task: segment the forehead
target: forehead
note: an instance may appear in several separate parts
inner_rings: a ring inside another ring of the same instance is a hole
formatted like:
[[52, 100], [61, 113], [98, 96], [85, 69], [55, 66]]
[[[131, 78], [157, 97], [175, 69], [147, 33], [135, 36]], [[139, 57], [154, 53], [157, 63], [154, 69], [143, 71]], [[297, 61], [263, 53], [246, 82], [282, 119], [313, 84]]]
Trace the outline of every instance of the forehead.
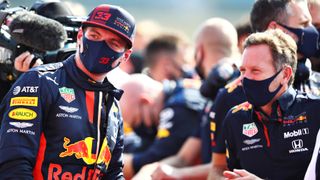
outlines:
[[289, 19], [297, 21], [303, 21], [307, 19], [309, 20], [311, 17], [308, 7], [308, 5], [306, 1], [302, 0], [298, 0], [294, 1], [295, 0], [291, 1], [290, 1], [287, 6], [287, 12], [289, 15]]
[[112, 38], [124, 43], [125, 43], [125, 41], [122, 37], [115, 33], [109, 30], [103, 28], [97, 27], [90, 27], [90, 26], [86, 28], [86, 33], [95, 33], [103, 37], [108, 38]]
[[245, 49], [242, 56], [242, 67], [247, 68], [264, 68], [269, 66], [273, 66], [273, 60], [272, 56], [271, 51], [268, 45], [264, 44], [259, 44], [261, 45], [253, 45], [246, 48]]

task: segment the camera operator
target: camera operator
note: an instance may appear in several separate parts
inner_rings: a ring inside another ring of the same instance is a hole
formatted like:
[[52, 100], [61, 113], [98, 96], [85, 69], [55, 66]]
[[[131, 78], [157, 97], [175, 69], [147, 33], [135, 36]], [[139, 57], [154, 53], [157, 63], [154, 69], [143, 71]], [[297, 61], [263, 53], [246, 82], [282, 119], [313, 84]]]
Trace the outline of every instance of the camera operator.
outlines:
[[[5, 71], [9, 73], [2, 72], [0, 80], [0, 84], [2, 88], [0, 90], [0, 101], [4, 98], [5, 94], [9, 91], [17, 76], [21, 73], [28, 71], [30, 68], [38, 66], [45, 63], [54, 62], [60, 61], [71, 54], [75, 52], [75, 49], [76, 34], [80, 25], [80, 21], [78, 22], [72, 22], [73, 29], [71, 30], [74, 32], [68, 32], [68, 40], [65, 45], [62, 51], [52, 52], [50, 56], [46, 56], [46, 62], [42, 57], [40, 58], [34, 54], [30, 51], [21, 51], [24, 53], [20, 53], [14, 54], [13, 52], [11, 56], [13, 63], [11, 62], [9, 66], [10, 69], [6, 68], [8, 69]], [[30, 9], [32, 11], [38, 15], [51, 19], [66, 19], [66, 17], [74, 17], [70, 9], [63, 3], [59, 1], [55, 0], [39, 0], [34, 3]], [[27, 19], [23, 22], [24, 24], [32, 27], [31, 20], [29, 25]], [[28, 38], [24, 37], [24, 38], [32, 40], [32, 37]], [[50, 43], [58, 43], [58, 40]], [[37, 26], [43, 25], [39, 22]], [[65, 26], [68, 26], [69, 21]], [[6, 50], [6, 47], [2, 47]], [[40, 36], [45, 36], [44, 34]], [[73, 46], [74, 48], [69, 48]]]
[[[36, 14], [52, 19], [56, 19], [60, 17], [73, 16], [72, 12], [71, 11], [63, 2], [55, 0], [39, 0], [34, 3], [30, 9], [30, 11], [34, 11]], [[16, 57], [14, 62], [14, 66], [17, 71], [24, 72], [28, 71], [30, 68], [34, 67], [41, 65], [44, 62], [39, 58], [37, 59], [31, 67], [30, 66], [35, 56], [29, 52], [25, 52], [20, 55]]]

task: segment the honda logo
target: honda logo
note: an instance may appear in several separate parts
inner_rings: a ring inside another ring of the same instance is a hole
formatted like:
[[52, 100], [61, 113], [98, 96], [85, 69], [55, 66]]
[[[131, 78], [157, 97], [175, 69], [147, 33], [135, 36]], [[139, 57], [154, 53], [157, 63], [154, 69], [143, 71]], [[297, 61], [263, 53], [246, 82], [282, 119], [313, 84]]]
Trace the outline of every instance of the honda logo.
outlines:
[[303, 143], [302, 139], [299, 139], [292, 141], [292, 145], [293, 149], [301, 149], [303, 147]]

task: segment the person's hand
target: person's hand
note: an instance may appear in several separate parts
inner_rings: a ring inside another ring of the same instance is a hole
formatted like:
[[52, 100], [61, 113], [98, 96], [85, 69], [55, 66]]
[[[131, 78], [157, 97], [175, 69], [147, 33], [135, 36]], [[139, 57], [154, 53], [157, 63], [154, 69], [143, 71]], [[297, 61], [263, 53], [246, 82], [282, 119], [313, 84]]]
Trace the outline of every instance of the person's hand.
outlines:
[[[14, 66], [17, 71], [24, 72], [28, 71], [30, 69], [30, 65], [32, 61], [32, 60], [34, 57], [34, 55], [29, 53], [28, 51], [25, 52], [16, 57], [14, 61]], [[35, 67], [40, 65], [43, 64], [43, 63], [41, 59], [37, 59], [33, 66], [31, 67]]]
[[142, 180], [140, 179], [147, 180], [151, 180], [151, 175], [160, 164], [161, 163], [156, 162], [155, 163], [149, 164], [146, 165], [142, 167], [139, 171], [132, 179], [133, 180]]
[[179, 173], [177, 173], [177, 169], [176, 168], [166, 164], [159, 164], [159, 165], [156, 169], [151, 176], [152, 178], [152, 180], [170, 180], [179, 179], [178, 177]]
[[235, 169], [232, 171], [224, 171], [223, 174], [225, 178], [229, 180], [233, 179], [238, 180], [262, 180], [262, 179], [247, 171], [243, 169]]

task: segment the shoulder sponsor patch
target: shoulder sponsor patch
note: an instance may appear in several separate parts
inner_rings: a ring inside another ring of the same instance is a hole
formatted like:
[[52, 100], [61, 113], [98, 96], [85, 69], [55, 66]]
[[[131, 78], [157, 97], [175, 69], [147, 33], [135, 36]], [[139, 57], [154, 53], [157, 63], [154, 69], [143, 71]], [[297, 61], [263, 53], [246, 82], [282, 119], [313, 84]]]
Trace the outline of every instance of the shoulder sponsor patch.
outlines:
[[251, 109], [252, 109], [252, 105], [248, 102], [244, 102], [244, 103], [237, 105], [232, 108], [232, 113], [235, 113], [239, 111], [247, 111]]
[[21, 86], [16, 86], [15, 88], [14, 86], [13, 93], [15, 95], [16, 95], [20, 93], [20, 92], [23, 93], [37, 93], [38, 89], [38, 86], [27, 86], [19, 87]]
[[63, 88], [59, 88], [59, 91], [61, 95], [61, 97], [69, 103], [70, 103], [75, 100], [75, 94], [74, 89], [70, 88], [62, 87]]
[[8, 115], [10, 118], [18, 120], [32, 120], [36, 118], [37, 117], [37, 113], [34, 111], [30, 109], [24, 108], [18, 108], [11, 110]]
[[243, 129], [242, 133], [247, 136], [250, 137], [252, 137], [258, 133], [258, 129], [255, 123], [253, 122], [254, 123], [243, 124]]
[[30, 106], [37, 107], [38, 105], [38, 97], [13, 97], [15, 98], [11, 98], [10, 101], [10, 106]]

